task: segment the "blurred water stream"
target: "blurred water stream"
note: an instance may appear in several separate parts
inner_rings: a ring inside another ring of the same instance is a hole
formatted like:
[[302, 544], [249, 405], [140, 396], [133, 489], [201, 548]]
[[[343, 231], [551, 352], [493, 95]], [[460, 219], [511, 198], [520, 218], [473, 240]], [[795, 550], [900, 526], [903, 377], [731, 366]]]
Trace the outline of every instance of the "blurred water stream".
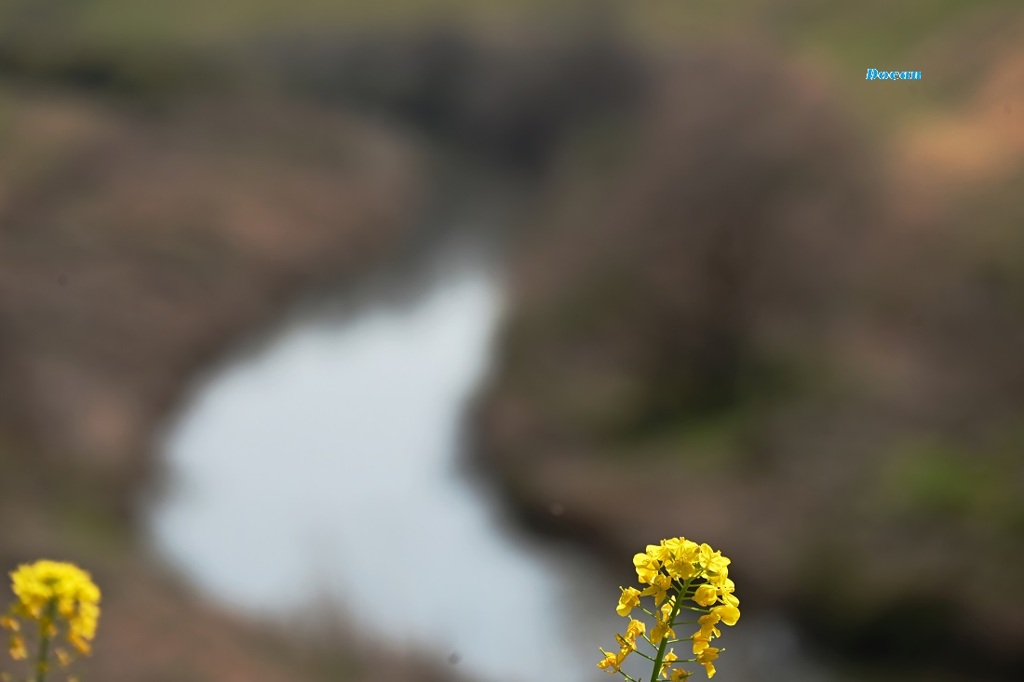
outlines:
[[[290, 618], [298, 607], [326, 598], [343, 606], [348, 616], [397, 646], [427, 651], [458, 664], [459, 672], [487, 682], [541, 679], [575, 682], [610, 679], [595, 668], [599, 645], [610, 647], [622, 622], [613, 611], [619, 590], [586, 559], [564, 548], [523, 535], [503, 522], [501, 511], [483, 485], [468, 479], [457, 467], [467, 403], [487, 377], [493, 337], [503, 306], [498, 261], [470, 250], [441, 254], [403, 306], [370, 297], [340, 315], [330, 309], [294, 317], [264, 339], [258, 349], [233, 360], [205, 379], [166, 436], [165, 463], [173, 483], [149, 516], [154, 549], [213, 599], [254, 617]], [[782, 664], [790, 680], [826, 679], [802, 662], [794, 635], [785, 623], [746, 616], [730, 640], [717, 680], [776, 680]]]

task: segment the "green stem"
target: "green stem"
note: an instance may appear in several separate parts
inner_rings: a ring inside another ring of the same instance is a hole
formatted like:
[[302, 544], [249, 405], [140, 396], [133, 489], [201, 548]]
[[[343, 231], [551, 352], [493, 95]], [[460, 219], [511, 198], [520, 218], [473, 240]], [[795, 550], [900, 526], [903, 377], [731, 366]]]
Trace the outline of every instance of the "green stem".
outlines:
[[44, 616], [40, 621], [39, 628], [39, 650], [36, 665], [36, 682], [44, 682], [47, 670], [49, 653], [50, 639], [50, 624], [54, 621], [56, 609], [56, 599], [49, 601]]
[[[668, 637], [664, 637], [659, 645], [650, 680], [650, 682], [657, 682], [661, 669], [666, 649], [668, 644]], [[681, 588], [676, 591], [675, 600], [675, 604], [671, 613], [665, 622], [670, 624], [674, 621], [682, 605], [683, 598], [691, 583], [692, 579], [686, 581]]]
[[710, 613], [710, 609], [706, 608], [701, 608], [686, 606], [681, 607], [688, 610], [705, 614]]

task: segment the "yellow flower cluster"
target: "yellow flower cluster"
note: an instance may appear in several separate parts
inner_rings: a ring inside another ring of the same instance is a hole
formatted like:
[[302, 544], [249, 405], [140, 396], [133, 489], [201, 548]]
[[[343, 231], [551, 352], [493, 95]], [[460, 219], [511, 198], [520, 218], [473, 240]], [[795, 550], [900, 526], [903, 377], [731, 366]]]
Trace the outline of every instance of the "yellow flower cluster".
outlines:
[[[80, 654], [87, 655], [91, 650], [91, 642], [95, 635], [99, 614], [100, 591], [87, 572], [70, 563], [42, 560], [30, 565], [22, 565], [10, 574], [13, 591], [17, 598], [6, 616], [0, 617], [0, 627], [9, 631], [9, 648], [12, 658], [19, 661], [28, 657], [22, 633], [21, 621], [33, 622], [38, 626], [41, 654], [38, 664], [41, 670], [45, 670], [48, 645], [63, 628], [67, 640]], [[54, 653], [62, 665], [70, 664], [71, 655], [59, 647]]]
[[[710, 646], [712, 640], [721, 636], [718, 624], [735, 625], [740, 616], [734, 583], [728, 576], [729, 559], [706, 544], [702, 544], [680, 537], [661, 541], [659, 545], [648, 545], [645, 552], [634, 555], [633, 561], [642, 590], [632, 587], [622, 589], [616, 611], [620, 616], [627, 617], [637, 608], [654, 618], [655, 623], [647, 636], [645, 622], [631, 618], [624, 635], [615, 635], [620, 647], [618, 653], [601, 650], [604, 657], [597, 666], [609, 673], [618, 672], [631, 682], [638, 682], [622, 671], [622, 664], [629, 655], [638, 650], [636, 641], [639, 637], [656, 649], [655, 657], [640, 653], [654, 664], [650, 682], [680, 682], [689, 678], [692, 673], [674, 665], [691, 662], [703, 665], [709, 679], [716, 673], [713, 663], [722, 649]], [[680, 661], [673, 650], [666, 651], [667, 644], [690, 641], [694, 658]], [[688, 638], [678, 639], [674, 628], [686, 624], [698, 625], [697, 631]], [[651, 611], [641, 605], [641, 597], [652, 597], [655, 609]], [[677, 620], [682, 610], [699, 615], [695, 620]]]

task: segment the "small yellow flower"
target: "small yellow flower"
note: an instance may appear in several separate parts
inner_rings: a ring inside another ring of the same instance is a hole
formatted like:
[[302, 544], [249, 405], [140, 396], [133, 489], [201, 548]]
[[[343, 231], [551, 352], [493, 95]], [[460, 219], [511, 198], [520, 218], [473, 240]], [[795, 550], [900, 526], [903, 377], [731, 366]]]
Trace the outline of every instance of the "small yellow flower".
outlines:
[[709, 647], [711, 638], [704, 636], [699, 630], [692, 638], [692, 650], [694, 655], [698, 655], [700, 654]]
[[689, 579], [697, 575], [699, 571], [697, 567], [690, 561], [680, 558], [674, 558], [664, 564], [665, 569], [673, 580], [684, 581]]
[[610, 673], [620, 672], [622, 663], [625, 658], [621, 651], [617, 654], [604, 651], [602, 648], [601, 651], [604, 655], [604, 657], [596, 666]]
[[708, 679], [712, 678], [715, 674], [716, 670], [712, 662], [717, 659], [720, 649], [713, 647], [708, 647], [701, 652], [697, 657], [697, 662], [704, 665]]
[[711, 613], [699, 617], [698, 622], [700, 629], [698, 635], [709, 640], [714, 637], [721, 637], [721, 632], [716, 626], [721, 619], [719, 615], [715, 613]]
[[10, 635], [8, 644], [10, 655], [14, 660], [23, 660], [27, 658], [27, 651], [25, 647], [24, 639], [19, 635]]
[[632, 609], [640, 605], [640, 591], [633, 587], [629, 587], [622, 590], [622, 591], [616, 611], [620, 616], [628, 616]]
[[651, 644], [658, 645], [663, 638], [675, 639], [676, 635], [673, 629], [666, 623], [659, 621], [651, 631], [650, 636]]
[[622, 648], [632, 651], [636, 651], [636, 637], [644, 635], [646, 625], [641, 621], [635, 619], [631, 619], [624, 636], [616, 634], [616, 639]]
[[640, 593], [643, 596], [653, 596], [656, 605], [660, 605], [666, 598], [668, 589], [672, 587], [672, 580], [669, 576], [662, 574], [656, 574], [653, 578], [649, 586]]
[[666, 540], [662, 540], [659, 545], [647, 545], [645, 551], [646, 555], [653, 558], [662, 563], [669, 561], [673, 555], [671, 547], [668, 544]]
[[672, 552], [678, 558], [691, 562], [695, 562], [699, 552], [699, 544], [682, 537], [662, 540], [662, 544]]
[[708, 607], [714, 604], [718, 598], [718, 590], [713, 586], [709, 584], [704, 584], [697, 588], [693, 598], [696, 603], [703, 607]]
[[9, 616], [2, 616], [0, 619], [0, 628], [14, 632], [20, 631], [20, 624], [18, 620]]
[[724, 592], [732, 592], [735, 588], [733, 581], [728, 576], [728, 569], [724, 568], [721, 572], [708, 576], [708, 581]]
[[39, 622], [48, 636], [56, 636], [57, 629], [52, 616], [59, 616], [67, 625], [67, 639], [80, 653], [87, 654], [90, 650], [90, 643], [95, 635], [99, 614], [100, 591], [87, 572], [70, 563], [41, 560], [29, 565], [22, 565], [10, 574], [13, 590], [19, 601], [19, 610], [27, 617]]
[[60, 648], [56, 648], [55, 654], [59, 662], [62, 667], [67, 667], [72, 662], [72, 657], [69, 652], [64, 649]]
[[721, 551], [714, 551], [708, 544], [704, 543], [700, 545], [700, 551], [698, 559], [698, 563], [709, 577], [722, 573], [731, 562], [731, 560], [721, 555]]
[[663, 657], [663, 662], [661, 670], [661, 676], [666, 677], [671, 666], [671, 663], [679, 659], [678, 657], [671, 648]]
[[670, 619], [672, 618], [672, 613], [675, 608], [675, 596], [672, 596], [660, 607], [660, 620], [666, 623], [670, 623]]
[[645, 635], [646, 626], [644, 622], [636, 619], [631, 619], [626, 631], [626, 636], [630, 642], [635, 642], [635, 638]]
[[670, 678], [670, 682], [685, 682], [693, 673], [681, 668], [677, 668], [672, 670]]
[[711, 612], [719, 616], [722, 622], [729, 626], [734, 626], [740, 617], [740, 612], [738, 608], [728, 604], [712, 607]]
[[639, 553], [634, 556], [634, 565], [636, 569], [639, 581], [643, 584], [650, 584], [659, 572], [660, 566], [660, 562], [656, 559], [645, 553]]
[[664, 568], [674, 580], [684, 581], [696, 575], [698, 571], [695, 565], [699, 552], [699, 544], [681, 537], [662, 541], [663, 546], [668, 550], [668, 556], [663, 561]]
[[739, 605], [739, 599], [734, 596], [735, 586], [733, 581], [725, 576], [725, 574], [721, 574], [709, 579], [712, 584], [716, 586], [719, 597], [722, 603], [737, 606]]

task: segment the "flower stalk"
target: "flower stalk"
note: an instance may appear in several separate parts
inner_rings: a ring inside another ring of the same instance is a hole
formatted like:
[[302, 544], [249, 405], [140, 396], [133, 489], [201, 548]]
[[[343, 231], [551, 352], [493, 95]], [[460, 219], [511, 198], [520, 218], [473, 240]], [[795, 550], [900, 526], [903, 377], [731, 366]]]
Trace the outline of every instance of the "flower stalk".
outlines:
[[[666, 648], [669, 642], [669, 638], [664, 638], [659, 645], [653, 667], [650, 682], [657, 682], [658, 677], [663, 665]], [[679, 611], [682, 604], [684, 594], [689, 587], [690, 581], [688, 580], [681, 589], [676, 592], [675, 603], [670, 616], [667, 620], [671, 624], [675, 624], [675, 619]]]
[[49, 652], [51, 640], [51, 632], [56, 613], [56, 608], [57, 604], [56, 599], [51, 599], [45, 609], [44, 617], [39, 621], [39, 646], [38, 657], [36, 663], [36, 674], [35, 678], [36, 682], [44, 682], [48, 666]]

